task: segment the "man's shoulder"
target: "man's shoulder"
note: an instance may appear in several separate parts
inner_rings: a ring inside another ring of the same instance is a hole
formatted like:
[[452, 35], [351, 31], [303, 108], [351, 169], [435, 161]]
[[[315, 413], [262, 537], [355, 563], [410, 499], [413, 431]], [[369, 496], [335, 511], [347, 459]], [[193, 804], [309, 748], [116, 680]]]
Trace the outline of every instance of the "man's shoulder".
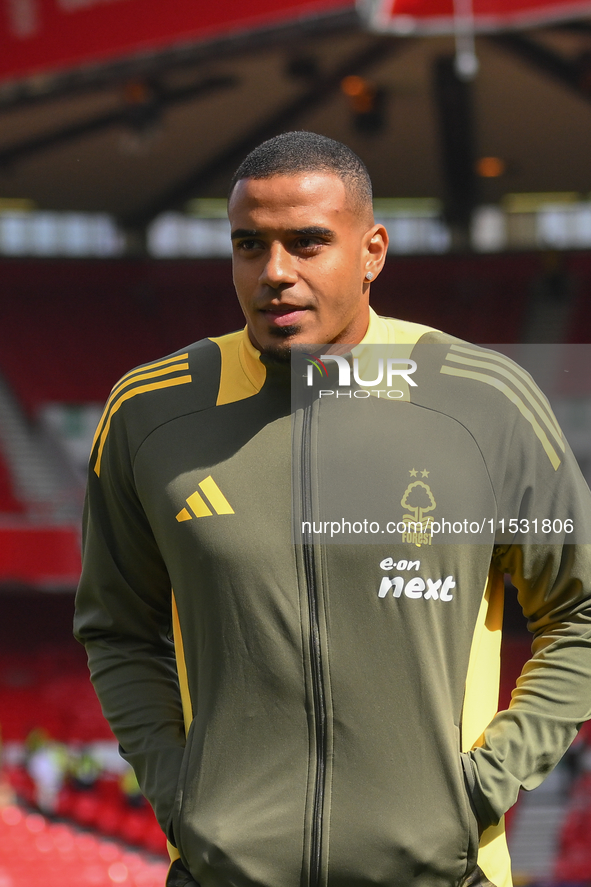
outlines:
[[[165, 356], [134, 367], [120, 378], [111, 391], [97, 429], [93, 445], [93, 458], [96, 473], [99, 473], [105, 447], [114, 434], [123, 435], [130, 450], [134, 451], [145, 438], [157, 427], [189, 413], [203, 410], [216, 406], [221, 374], [221, 352], [216, 342], [209, 338], [205, 338]], [[228, 339], [239, 338], [241, 333], [229, 334]]]
[[[217, 393], [222, 369], [222, 354], [228, 361], [233, 353], [239, 354], [244, 338], [244, 330], [239, 330], [220, 336], [214, 336], [203, 338], [166, 355], [136, 366], [123, 375], [116, 383], [111, 391], [108, 402], [112, 402], [114, 398], [127, 400], [134, 399], [139, 395], [149, 395], [137, 402], [150, 402], [151, 394], [191, 383], [198, 386], [198, 391], [192, 390], [190, 396], [193, 403], [206, 402]], [[202, 395], [195, 400], [195, 393]]]
[[434, 344], [450, 344], [463, 341], [443, 331], [428, 325], [396, 318], [373, 314], [370, 323], [369, 333], [375, 343], [380, 344], [412, 345], [429, 343]]
[[[192, 371], [206, 369], [209, 364], [216, 361], [219, 350], [214, 343], [215, 337], [205, 337], [180, 348], [175, 351], [138, 365], [132, 368], [119, 379], [113, 390], [129, 379], [137, 378], [147, 373], [154, 374], [168, 367], [172, 367], [176, 364], [189, 363], [188, 369]], [[226, 338], [239, 337], [240, 333], [230, 333]]]
[[525, 447], [541, 447], [554, 471], [561, 465], [565, 450], [564, 438], [547, 398], [527, 371], [506, 354], [485, 346], [476, 345], [438, 331], [429, 331], [422, 336], [413, 350], [413, 358], [417, 363], [416, 380], [418, 384], [416, 402], [428, 408], [444, 414], [463, 425], [485, 451], [497, 445], [505, 449], [507, 440], [522, 441]]
[[[172, 395], [175, 389], [179, 389], [183, 386], [199, 384], [199, 389], [203, 394], [207, 393], [208, 388], [215, 387], [219, 378], [220, 366], [219, 350], [211, 339], [204, 338], [167, 355], [134, 367], [121, 377], [111, 391], [107, 404], [122, 404], [133, 400], [135, 408], [139, 404], [162, 403], [161, 393], [168, 392]], [[194, 397], [194, 389], [190, 396]]]

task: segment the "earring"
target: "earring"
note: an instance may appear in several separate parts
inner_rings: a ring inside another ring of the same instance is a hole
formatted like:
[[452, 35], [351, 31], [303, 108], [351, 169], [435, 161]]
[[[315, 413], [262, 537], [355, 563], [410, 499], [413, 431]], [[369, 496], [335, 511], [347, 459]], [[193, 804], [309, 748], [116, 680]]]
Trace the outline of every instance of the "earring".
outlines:
[[365, 279], [368, 281], [370, 281], [372, 280], [374, 275], [373, 274], [372, 272], [368, 271], [365, 275]]

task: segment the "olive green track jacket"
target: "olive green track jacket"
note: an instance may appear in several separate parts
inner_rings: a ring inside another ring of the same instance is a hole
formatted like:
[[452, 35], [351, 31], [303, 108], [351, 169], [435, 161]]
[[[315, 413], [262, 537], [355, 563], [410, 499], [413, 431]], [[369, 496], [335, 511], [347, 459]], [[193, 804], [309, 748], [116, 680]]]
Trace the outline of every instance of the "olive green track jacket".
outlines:
[[[307, 410], [290, 410], [290, 369], [262, 359], [243, 332], [205, 341], [128, 373], [113, 389], [97, 431], [90, 463], [82, 571], [74, 629], [88, 651], [90, 671], [103, 711], [182, 862], [202, 887], [452, 887], [475, 873], [498, 887], [511, 885], [502, 818], [522, 787], [532, 789], [549, 773], [591, 711], [591, 548], [559, 532], [531, 543], [498, 531], [501, 519], [573, 521], [583, 542], [591, 539], [591, 495], [544, 399], [526, 373], [506, 358], [418, 325], [377, 317], [373, 312], [364, 344], [395, 342], [418, 367], [400, 400], [336, 398], [334, 373], [322, 382], [335, 393], [315, 399]], [[509, 711], [497, 713], [504, 571], [511, 573], [533, 636], [533, 656], [520, 677]], [[472, 542], [395, 531], [405, 516], [460, 523], [477, 515], [497, 539], [480, 532]], [[325, 532], [324, 490], [331, 498], [329, 519], [361, 524], [376, 511], [375, 528], [341, 538]]]

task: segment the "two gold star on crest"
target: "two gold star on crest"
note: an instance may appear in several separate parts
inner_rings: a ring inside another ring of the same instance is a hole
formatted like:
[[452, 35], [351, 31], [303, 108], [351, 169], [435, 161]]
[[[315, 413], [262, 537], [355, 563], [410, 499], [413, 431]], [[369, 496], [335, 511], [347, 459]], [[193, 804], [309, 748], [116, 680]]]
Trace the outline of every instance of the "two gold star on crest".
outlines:
[[[414, 468], [409, 470], [409, 473], [411, 477], [417, 477], [418, 475], [418, 471]], [[428, 470], [424, 469], [420, 472], [422, 477], [428, 477], [429, 473], [430, 473]]]

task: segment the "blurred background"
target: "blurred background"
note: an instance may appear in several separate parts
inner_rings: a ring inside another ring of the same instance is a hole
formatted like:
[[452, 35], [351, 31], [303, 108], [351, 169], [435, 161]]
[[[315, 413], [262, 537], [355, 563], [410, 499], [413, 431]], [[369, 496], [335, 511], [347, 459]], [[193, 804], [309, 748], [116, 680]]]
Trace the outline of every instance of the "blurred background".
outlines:
[[[88, 452], [103, 403], [120, 374], [205, 336], [225, 333], [243, 325], [232, 287], [225, 195], [230, 176], [245, 154], [263, 140], [285, 130], [310, 129], [347, 143], [364, 159], [374, 182], [376, 218], [385, 224], [392, 239], [386, 268], [372, 288], [373, 306], [381, 313], [430, 324], [473, 342], [497, 345], [530, 368], [549, 396], [586, 477], [591, 478], [591, 70], [591, 2], [555, 0], [252, 0], [245, 2], [187, 0], [0, 0], [0, 715], [2, 776], [0, 782], [0, 887], [162, 886], [166, 869], [164, 839], [129, 770], [123, 765], [88, 680], [84, 653], [71, 637], [73, 598], [80, 567], [79, 530]], [[584, 726], [570, 752], [540, 790], [522, 796], [507, 818], [516, 884], [591, 885], [591, 735]], [[505, 707], [530, 646], [513, 590], [507, 590], [500, 706]]]

